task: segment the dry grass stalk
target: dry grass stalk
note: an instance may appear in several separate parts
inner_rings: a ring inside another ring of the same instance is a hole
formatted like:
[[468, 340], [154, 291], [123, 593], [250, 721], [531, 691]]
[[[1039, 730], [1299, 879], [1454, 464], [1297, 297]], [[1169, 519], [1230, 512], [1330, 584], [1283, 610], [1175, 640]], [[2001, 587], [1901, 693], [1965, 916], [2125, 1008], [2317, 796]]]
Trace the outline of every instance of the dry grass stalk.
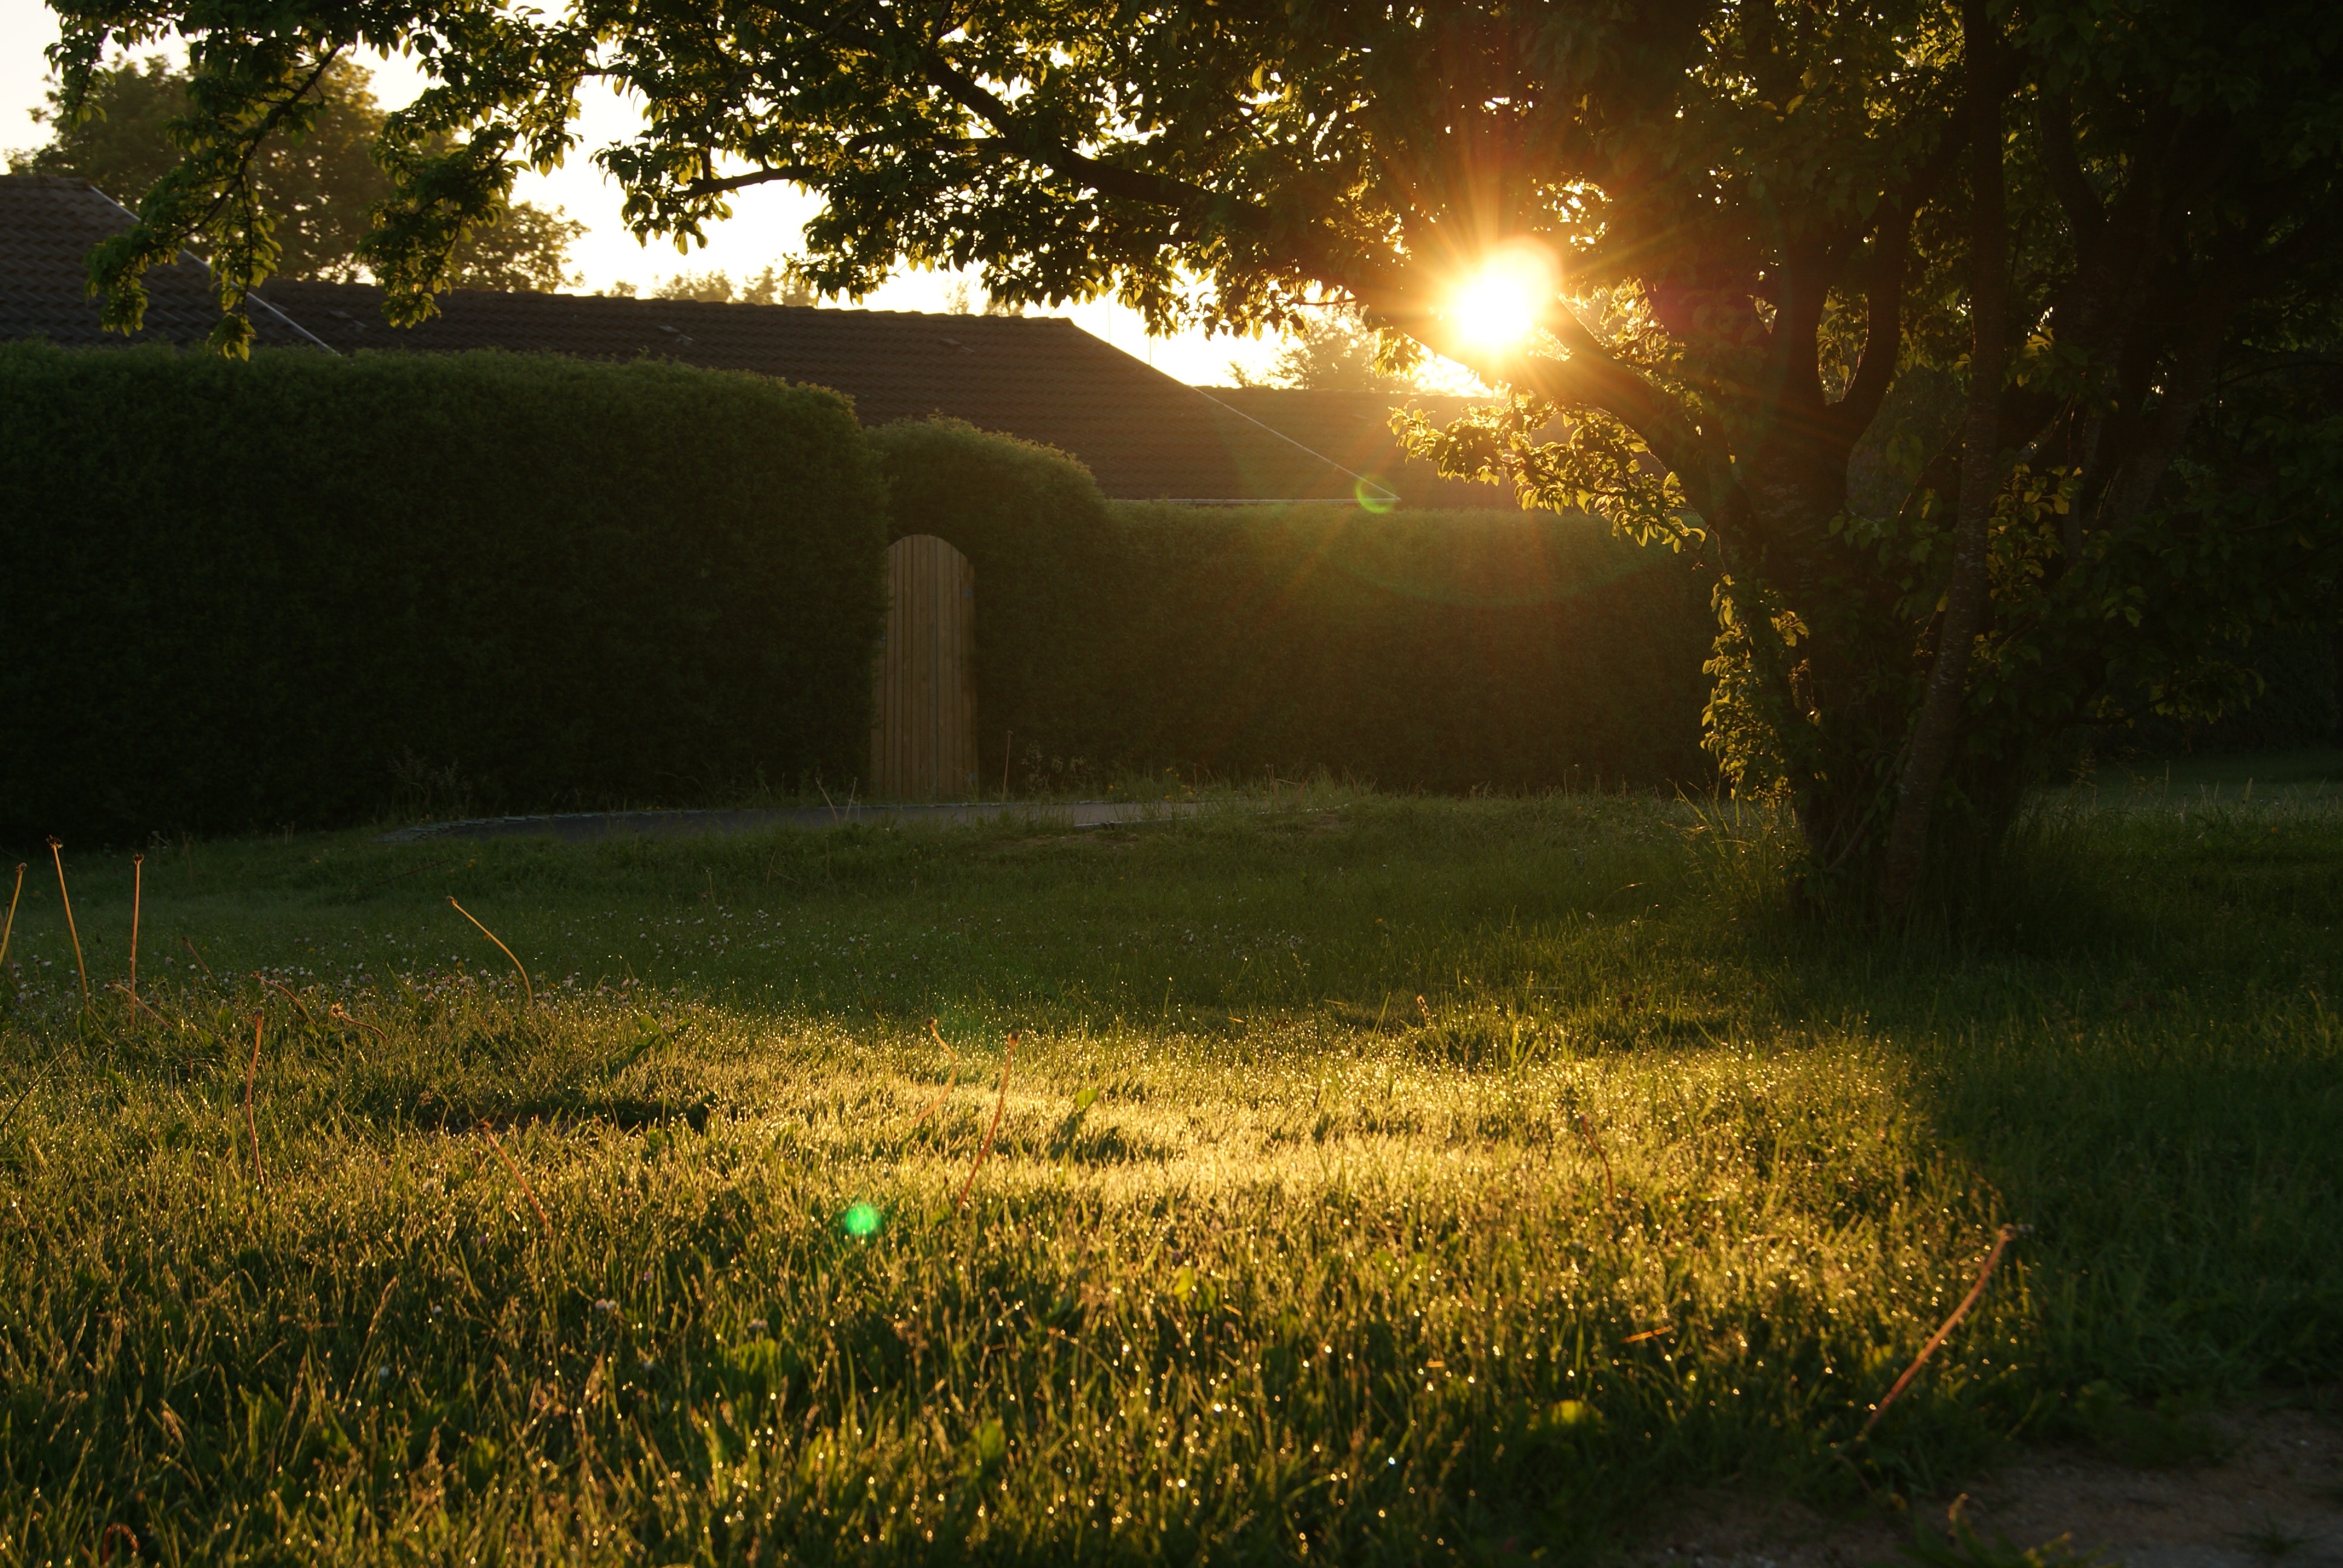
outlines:
[[950, 1075], [945, 1087], [938, 1095], [914, 1120], [912, 1127], [917, 1127], [941, 1108], [952, 1089], [956, 1087], [958, 1072], [957, 1056], [940, 1036], [937, 1020], [931, 1017], [928, 1021], [930, 1035], [945, 1051], [951, 1064]]
[[121, 991], [125, 996], [135, 1011], [143, 1011], [158, 1022], [169, 1026], [171, 1020], [167, 1020], [136, 993], [131, 987], [118, 982], [110, 982], [110, 988]]
[[1005, 1109], [1006, 1089], [1018, 1036], [1013, 1030], [1007, 1038], [1002, 1070], [995, 1112], [964, 1185], [955, 1212], [955, 1218], [964, 1212], [975, 1180], [991, 1148]]
[[134, 854], [134, 892], [133, 928], [130, 937], [127, 990], [133, 1001], [136, 1002], [137, 955], [143, 893], [143, 854]]
[[183, 936], [182, 940], [206, 977], [216, 986], [216, 978], [190, 939]]
[[9, 944], [13, 935], [13, 924], [20, 897], [26, 867], [25, 863], [18, 863], [15, 867], [15, 887], [8, 910], [5, 928], [0, 928], [0, 967], [4, 967]]
[[297, 993], [283, 984], [256, 971], [254, 978], [257, 980], [266, 987], [276, 990], [291, 1001], [305, 1020], [313, 1027], [317, 1027], [317, 1021]]
[[553, 1230], [548, 1213], [525, 1173], [498, 1138], [493, 1126], [483, 1118], [478, 1124], [493, 1148], [528, 1199], [547, 1235], [550, 1238]]
[[1855, 1442], [1862, 1442], [1888, 1409], [1914, 1380], [1925, 1363], [1981, 1298], [2009, 1242], [2025, 1228], [2006, 1223], [2001, 1227], [1973, 1286], [1956, 1308], [1923, 1347], [1884, 1399], [1875, 1405], [1857, 1434]]
[[371, 1033], [379, 1040], [387, 1046], [388, 1040], [387, 1033], [379, 1028], [357, 1018], [337, 1002], [328, 1005], [327, 1016], [340, 1022]]
[[12, 1122], [16, 1112], [38, 1086], [46, 1070], [46, 1062], [36, 1065], [33, 1074], [19, 1095], [10, 1104], [6, 1112], [0, 1115], [0, 1132], [4, 1132]]
[[1576, 1117], [1577, 1127], [1582, 1136], [1597, 1158], [1603, 1171], [1607, 1205], [1615, 1214], [1617, 1204], [1613, 1171], [1605, 1151], [1584, 1113], [1580, 1111]]
[[534, 1007], [533, 987], [525, 969], [508, 947], [482, 923], [461, 906], [453, 896], [448, 896], [447, 902], [493, 942], [512, 963], [522, 981], [528, 1005]]
[[254, 1091], [261, 1045], [264, 1016], [256, 1013], [254, 1018], [255, 1029], [254, 1044], [248, 1066], [244, 1101], [256, 1184], [265, 1187], [265, 1178], [262, 1169], [254, 1109]]
[[85, 1013], [91, 1010], [91, 994], [85, 962], [83, 957], [62, 865], [60, 840], [51, 835], [47, 841], [52, 849], [60, 887], [61, 898], [75, 950], [79, 972]]

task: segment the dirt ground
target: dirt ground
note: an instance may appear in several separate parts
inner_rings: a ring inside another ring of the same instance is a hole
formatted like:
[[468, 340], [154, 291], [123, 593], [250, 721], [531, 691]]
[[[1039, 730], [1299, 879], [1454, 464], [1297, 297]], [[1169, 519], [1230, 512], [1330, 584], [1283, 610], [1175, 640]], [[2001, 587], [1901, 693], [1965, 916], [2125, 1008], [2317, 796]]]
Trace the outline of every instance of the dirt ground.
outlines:
[[[2001, 1536], [2021, 1550], [2067, 1537], [2073, 1549], [2136, 1568], [2343, 1568], [2343, 1423], [2293, 1404], [2270, 1403], [2207, 1416], [2227, 1452], [2218, 1462], [2168, 1469], [2137, 1469], [2087, 1451], [2033, 1449], [1966, 1486], [1961, 1513], [1988, 1548]], [[1901, 1517], [1885, 1506], [1855, 1517], [1831, 1517], [1792, 1503], [1716, 1490], [1684, 1497], [1629, 1555], [1642, 1568], [1851, 1568], [1912, 1563], [1900, 1549], [1912, 1541], [1915, 1517], [1943, 1535], [1951, 1497], [1915, 1500]], [[2018, 1568], [2014, 1553], [1988, 1557], [1996, 1568]]]

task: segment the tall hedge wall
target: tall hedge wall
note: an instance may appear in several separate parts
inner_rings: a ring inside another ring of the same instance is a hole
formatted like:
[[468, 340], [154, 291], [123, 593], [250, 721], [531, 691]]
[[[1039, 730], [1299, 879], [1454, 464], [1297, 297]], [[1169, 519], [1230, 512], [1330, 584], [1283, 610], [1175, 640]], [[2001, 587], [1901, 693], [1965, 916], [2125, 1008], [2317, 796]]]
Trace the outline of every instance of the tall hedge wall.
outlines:
[[1125, 699], [1097, 661], [1120, 641], [1115, 628], [1130, 587], [1129, 542], [1086, 468], [1060, 452], [948, 420], [902, 421], [870, 432], [889, 485], [890, 540], [918, 533], [941, 536], [970, 558], [977, 582], [976, 644], [980, 756], [990, 759], [984, 777], [999, 779], [1005, 737], [1102, 735]]
[[1107, 504], [1071, 458], [956, 425], [919, 424], [873, 433], [889, 475], [894, 533], [933, 532], [957, 544], [976, 566], [980, 741], [986, 778], [998, 778], [1009, 733], [1015, 731], [1016, 773], [1076, 779], [1132, 766], [1200, 767], [1230, 778], [1322, 768], [1393, 787], [1440, 790], [1702, 779], [1697, 719], [1707, 691], [1700, 668], [1713, 635], [1705, 587], [1678, 557], [1623, 545], [1590, 519], [1506, 511], [1371, 513], [1328, 507], [1230, 509]]
[[860, 772], [867, 748], [870, 654], [883, 601], [883, 485], [847, 405], [833, 393], [648, 362], [617, 367], [505, 354], [332, 357], [289, 350], [239, 363], [166, 349], [63, 350], [22, 345], [0, 348], [0, 840], [327, 824], [363, 819], [424, 790], [478, 810], [686, 800], [762, 779], [777, 786]]

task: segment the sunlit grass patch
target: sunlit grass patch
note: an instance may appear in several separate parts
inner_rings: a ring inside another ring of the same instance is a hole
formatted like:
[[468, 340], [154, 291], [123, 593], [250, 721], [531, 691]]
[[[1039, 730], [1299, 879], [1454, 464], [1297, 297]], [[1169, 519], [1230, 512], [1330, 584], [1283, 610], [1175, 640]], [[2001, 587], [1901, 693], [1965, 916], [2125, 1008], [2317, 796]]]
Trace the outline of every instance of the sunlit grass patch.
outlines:
[[[2333, 1376], [2343, 1279], [2336, 1201], [2343, 1121], [2330, 989], [2339, 891], [2335, 816], [2262, 799], [2190, 824], [2110, 810], [2073, 829], [2123, 918], [2046, 946], [1972, 930], [1946, 947], [1805, 935], [1762, 922], [1766, 824], [1649, 800], [1396, 801], [1331, 789], [1276, 807], [1105, 835], [864, 831], [668, 845], [407, 847], [343, 839], [196, 846], [146, 866], [141, 997], [82, 1014], [53, 892], [19, 917], [24, 986], [5, 1019], [0, 1170], [15, 1240], [0, 1265], [0, 1551], [30, 1560], [86, 1552], [116, 1523], [155, 1556], [759, 1560], [1343, 1558], [1373, 1562], [1590, 1547], [1667, 1484], [1742, 1473], [1847, 1501], [1980, 1462], [2008, 1433], [2157, 1434], [2159, 1412], [2266, 1378]], [[2031, 1225], [1977, 1308], [1864, 1443], [1853, 1437], [2013, 1220]], [[94, 973], [116, 973], [129, 909], [67, 849]], [[242, 1105], [253, 1015], [265, 1020], [253, 1108], [265, 1181], [255, 1181]], [[529, 966], [538, 1000], [444, 900], [453, 894]]]

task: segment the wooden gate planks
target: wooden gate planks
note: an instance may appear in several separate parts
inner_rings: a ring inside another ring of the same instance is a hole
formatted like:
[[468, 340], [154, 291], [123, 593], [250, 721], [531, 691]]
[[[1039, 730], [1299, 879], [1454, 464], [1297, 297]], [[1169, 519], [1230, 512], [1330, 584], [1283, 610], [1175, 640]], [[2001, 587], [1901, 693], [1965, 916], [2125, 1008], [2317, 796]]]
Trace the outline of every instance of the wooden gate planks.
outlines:
[[970, 561], [945, 540], [931, 535], [911, 535], [898, 540], [888, 550], [889, 608], [884, 636], [875, 664], [871, 770], [873, 789], [883, 797], [915, 799], [967, 799], [975, 793], [977, 768], [973, 632], [975, 573]]

